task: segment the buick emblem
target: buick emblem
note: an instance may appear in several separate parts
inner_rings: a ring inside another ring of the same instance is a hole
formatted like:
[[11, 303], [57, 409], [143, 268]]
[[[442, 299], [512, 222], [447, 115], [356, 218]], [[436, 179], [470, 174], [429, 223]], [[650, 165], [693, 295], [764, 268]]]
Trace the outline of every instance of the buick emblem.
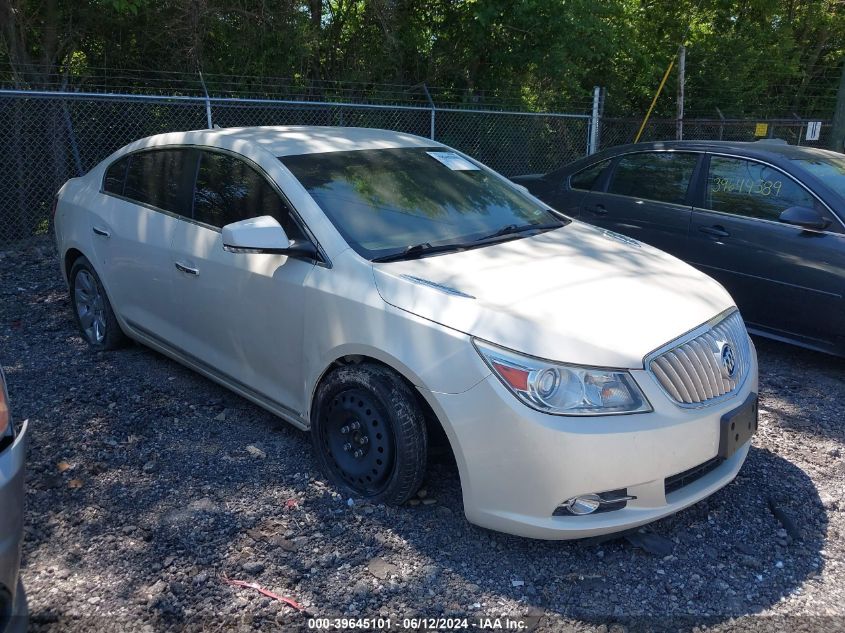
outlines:
[[722, 371], [727, 378], [731, 378], [734, 376], [736, 369], [736, 360], [734, 351], [731, 345], [727, 343], [723, 343], [721, 347], [720, 358], [721, 356]]

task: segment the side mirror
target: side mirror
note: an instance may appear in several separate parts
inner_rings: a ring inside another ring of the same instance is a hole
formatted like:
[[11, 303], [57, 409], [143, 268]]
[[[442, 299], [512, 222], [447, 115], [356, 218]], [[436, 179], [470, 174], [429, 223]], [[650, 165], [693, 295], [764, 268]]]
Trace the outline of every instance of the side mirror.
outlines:
[[317, 259], [317, 249], [309, 242], [291, 242], [277, 220], [271, 216], [261, 216], [225, 225], [222, 229], [222, 240], [224, 249], [231, 252], [245, 252], [271, 254], [281, 254], [304, 259]]
[[829, 226], [830, 221], [826, 219], [817, 211], [811, 208], [799, 206], [794, 206], [783, 211], [779, 217], [779, 221], [783, 223], [801, 227], [808, 230], [823, 230]]
[[529, 194], [530, 196], [530, 191], [525, 185], [515, 182], [512, 181], [512, 184], [520, 191], [525, 194]]

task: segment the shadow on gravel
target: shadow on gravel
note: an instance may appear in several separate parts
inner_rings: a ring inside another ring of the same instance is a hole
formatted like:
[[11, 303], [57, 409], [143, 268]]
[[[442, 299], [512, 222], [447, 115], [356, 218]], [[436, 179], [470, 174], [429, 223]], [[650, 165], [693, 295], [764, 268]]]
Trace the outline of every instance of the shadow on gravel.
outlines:
[[[500, 597], [519, 601], [526, 606], [522, 614], [542, 615], [538, 630], [556, 627], [564, 619], [596, 624], [618, 622], [637, 630], [691, 630], [694, 626], [761, 612], [797, 590], [801, 584], [819, 573], [828, 520], [812, 481], [802, 470], [768, 450], [753, 448], [738, 478], [713, 496], [676, 515], [647, 526], [646, 530], [670, 540], [673, 551], [668, 557], [655, 556], [633, 547], [623, 537], [597, 545], [583, 542], [544, 542], [509, 536], [474, 527], [462, 520], [460, 503], [451, 503], [452, 517], [434, 521], [439, 529], [431, 529], [433, 512], [423, 507], [414, 510], [420, 518], [397, 529], [399, 535], [442, 570], [447, 570], [471, 586], [478, 585], [477, 608], [468, 613], [500, 615], [495, 606]], [[457, 472], [447, 470], [430, 481], [429, 491], [442, 496], [457, 485]], [[784, 529], [784, 520], [792, 535]]]

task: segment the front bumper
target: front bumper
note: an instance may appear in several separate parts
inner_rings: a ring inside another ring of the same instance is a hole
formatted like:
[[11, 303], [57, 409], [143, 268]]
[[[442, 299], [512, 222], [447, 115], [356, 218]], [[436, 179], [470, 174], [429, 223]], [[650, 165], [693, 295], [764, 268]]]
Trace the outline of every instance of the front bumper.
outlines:
[[[642, 369], [631, 373], [654, 408], [652, 413], [596, 417], [553, 416], [535, 411], [522, 404], [492, 374], [470, 390], [460, 394], [430, 393], [429, 400], [450, 438], [460, 472], [466, 518], [483, 527], [528, 537], [547, 539], [568, 539], [594, 536], [636, 527], [677, 512], [716, 492], [735, 477], [747, 456], [750, 441], [739, 448], [730, 458], [691, 483], [666, 494], [665, 479], [706, 463], [718, 454], [721, 416], [742, 404], [751, 392], [757, 393], [757, 359], [752, 346], [752, 361], [747, 380], [734, 396], [725, 401], [702, 409], [684, 409], [672, 403], [652, 376]], [[582, 516], [552, 516], [557, 506], [573, 496], [621, 489], [636, 497], [622, 509]]]
[[27, 616], [25, 596], [19, 576], [21, 547], [23, 532], [23, 525], [25, 458], [28, 440], [28, 425], [25, 421], [13, 444], [0, 453], [0, 522], [0, 590], [12, 597], [10, 603], [0, 608], [0, 633], [7, 633], [25, 630]]

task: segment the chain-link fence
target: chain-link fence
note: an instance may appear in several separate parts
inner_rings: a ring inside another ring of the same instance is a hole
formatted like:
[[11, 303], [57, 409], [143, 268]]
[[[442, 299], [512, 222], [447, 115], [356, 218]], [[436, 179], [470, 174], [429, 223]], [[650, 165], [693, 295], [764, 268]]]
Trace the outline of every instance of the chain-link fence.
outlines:
[[588, 152], [590, 116], [586, 114], [543, 114], [355, 103], [298, 102], [278, 100], [95, 94], [0, 90], [0, 243], [23, 239], [47, 230], [52, 200], [57, 189], [68, 179], [84, 173], [115, 150], [136, 139], [163, 132], [207, 128], [210, 120], [221, 127], [265, 125], [316, 125], [374, 127], [401, 131], [431, 138], [458, 148], [506, 175], [546, 171]]
[[[543, 173], [597, 150], [633, 141], [641, 123], [638, 119], [599, 118], [597, 90], [592, 114], [537, 113], [436, 107], [429, 95], [429, 104], [391, 105], [241, 98], [208, 98], [204, 97], [9, 90], [0, 90], [0, 243], [19, 240], [47, 231], [53, 195], [67, 179], [84, 173], [115, 150], [139, 138], [163, 132], [207, 128], [210, 122], [221, 127], [265, 125], [317, 125], [373, 127], [402, 131], [434, 139], [465, 152], [507, 176], [528, 173]], [[700, 119], [683, 121], [684, 139], [754, 140], [762, 135], [784, 139], [793, 144], [825, 146], [832, 127], [823, 121], [819, 141], [806, 142], [807, 122], [796, 119], [756, 120]], [[666, 140], [678, 138], [676, 120], [651, 120], [640, 140]], [[769, 126], [761, 133], [760, 122]]]
[[[680, 129], [676, 119], [655, 119], [648, 122], [640, 138], [641, 142], [650, 141], [673, 140], [680, 138], [687, 140], [697, 140], [752, 141], [768, 138], [781, 139], [793, 145], [825, 148], [829, 147], [832, 124], [828, 121], [821, 121], [818, 138], [814, 140], [807, 140], [809, 121], [797, 118], [787, 119], [703, 119], [685, 119]], [[598, 150], [633, 142], [642, 123], [642, 119], [620, 118], [601, 118], [599, 126]]]

